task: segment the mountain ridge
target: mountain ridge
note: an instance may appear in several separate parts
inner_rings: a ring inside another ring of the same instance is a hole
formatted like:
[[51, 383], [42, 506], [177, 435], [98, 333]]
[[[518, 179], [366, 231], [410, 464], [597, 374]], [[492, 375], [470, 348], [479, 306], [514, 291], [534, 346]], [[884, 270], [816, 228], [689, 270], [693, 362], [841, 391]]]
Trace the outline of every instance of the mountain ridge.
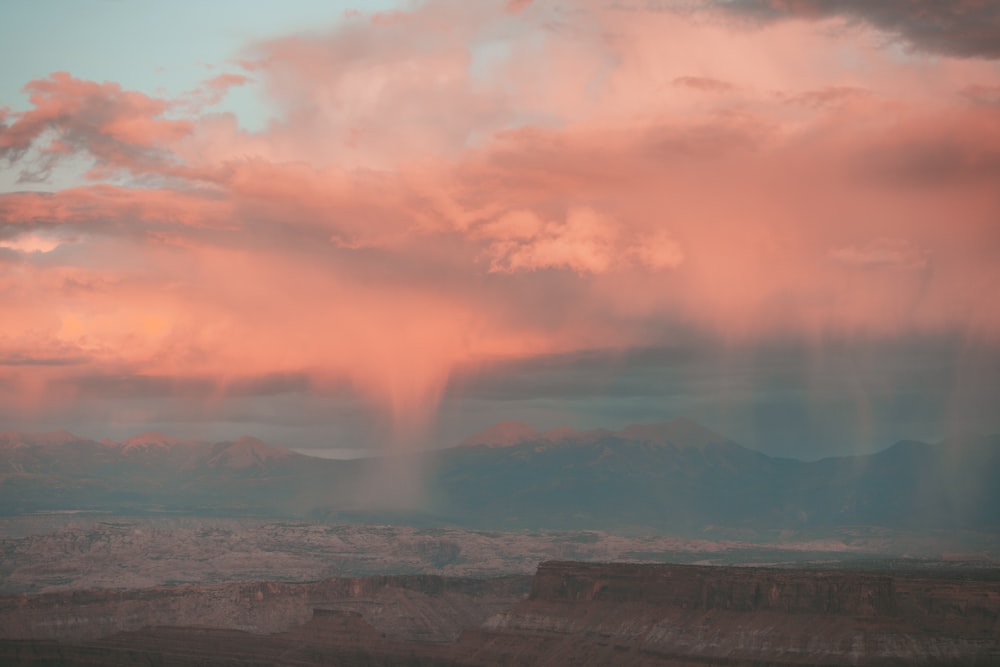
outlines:
[[398, 470], [379, 476], [381, 459], [336, 460], [313, 457], [247, 437], [212, 444], [145, 433], [112, 446], [59, 431], [40, 436], [0, 433], [0, 514], [13, 515], [47, 511], [88, 510], [127, 513], [169, 512], [195, 515], [293, 517], [352, 522], [398, 523], [478, 529], [635, 530], [694, 536], [710, 531], [826, 530], [833, 526], [860, 525], [919, 530], [925, 527], [994, 530], [1000, 528], [1000, 492], [992, 480], [1000, 477], [1000, 437], [965, 438], [936, 445], [904, 440], [874, 454], [812, 461], [776, 458], [743, 446], [688, 419], [628, 426], [618, 430], [559, 431], [554, 438], [518, 425], [494, 432], [517, 437], [508, 445], [466, 445], [424, 452], [412, 458], [426, 497], [398, 507], [366, 506], [364, 498], [378, 497], [378, 484], [406, 482]]
[[459, 447], [509, 447], [527, 443], [547, 443], [588, 442], [604, 437], [615, 437], [652, 444], [688, 447], [702, 447], [708, 444], [733, 442], [729, 439], [686, 417], [678, 417], [667, 421], [644, 424], [630, 424], [618, 430], [600, 428], [581, 431], [565, 426], [539, 431], [520, 421], [501, 421], [463, 439]]

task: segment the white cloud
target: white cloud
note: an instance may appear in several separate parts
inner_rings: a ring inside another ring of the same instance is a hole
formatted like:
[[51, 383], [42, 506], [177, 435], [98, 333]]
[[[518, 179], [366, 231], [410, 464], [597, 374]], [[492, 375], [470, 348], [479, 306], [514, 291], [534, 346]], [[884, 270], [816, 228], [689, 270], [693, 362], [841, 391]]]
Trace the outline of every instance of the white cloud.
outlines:
[[615, 219], [589, 207], [576, 207], [569, 211], [564, 222], [545, 221], [532, 211], [514, 211], [480, 227], [477, 231], [479, 236], [491, 239], [490, 252], [493, 257], [491, 272], [533, 271], [541, 269], [562, 268], [582, 273], [601, 274], [619, 266], [636, 265], [652, 270], [675, 269], [685, 258], [679, 245], [663, 231], [648, 235], [630, 233]]
[[46, 253], [50, 252], [64, 243], [66, 239], [58, 239], [46, 236], [28, 233], [9, 239], [4, 239], [0, 240], [0, 247], [8, 248], [23, 253]]

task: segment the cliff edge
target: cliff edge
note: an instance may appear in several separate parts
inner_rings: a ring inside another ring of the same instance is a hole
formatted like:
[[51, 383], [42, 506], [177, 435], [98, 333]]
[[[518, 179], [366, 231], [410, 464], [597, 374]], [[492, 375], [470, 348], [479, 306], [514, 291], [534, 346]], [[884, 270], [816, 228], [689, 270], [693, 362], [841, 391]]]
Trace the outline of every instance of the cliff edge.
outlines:
[[[541, 563], [527, 593], [527, 582], [517, 578], [476, 581], [429, 577], [375, 577], [290, 585], [250, 596], [258, 606], [256, 617], [270, 619], [271, 633], [292, 608], [299, 620], [272, 635], [233, 628], [153, 627], [84, 640], [16, 639], [0, 640], [0, 663], [15, 665], [155, 664], [384, 665], [593, 665], [773, 667], [800, 665], [846, 666], [905, 665], [1000, 665], [1000, 569], [941, 569], [899, 572], [642, 564], [603, 564], [553, 561]], [[236, 590], [216, 586], [201, 594], [195, 588], [155, 593], [150, 600], [163, 609], [165, 597], [175, 601], [207, 593], [222, 614], [225, 598], [235, 607], [247, 607], [247, 595], [230, 596]], [[51, 595], [20, 603], [18, 612], [73, 614], [73, 600]], [[75, 602], [100, 605], [100, 594], [75, 597]], [[121, 611], [112, 596], [104, 613], [110, 617]], [[138, 591], [126, 611], [137, 614]], [[310, 618], [304, 619], [304, 605], [313, 605]]]

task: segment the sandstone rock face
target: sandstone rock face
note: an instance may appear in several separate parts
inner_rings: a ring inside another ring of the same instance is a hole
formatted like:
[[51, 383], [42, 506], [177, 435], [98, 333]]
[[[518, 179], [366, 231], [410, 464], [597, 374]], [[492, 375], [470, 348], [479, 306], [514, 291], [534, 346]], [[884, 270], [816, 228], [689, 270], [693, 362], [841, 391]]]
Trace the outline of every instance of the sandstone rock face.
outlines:
[[310, 621], [316, 609], [350, 611], [363, 614], [386, 638], [421, 641], [454, 641], [463, 629], [477, 626], [490, 616], [511, 606], [528, 592], [530, 576], [518, 576], [487, 579], [449, 578], [427, 575], [327, 579], [309, 583], [258, 582], [212, 585], [168, 586], [131, 590], [100, 590], [0, 597], [0, 639], [54, 639], [64, 641], [97, 638], [151, 626], [182, 626], [237, 630], [260, 634], [281, 632]]
[[[173, 664], [178, 665], [638, 665], [759, 667], [801, 665], [1000, 665], [1000, 573], [996, 570], [897, 572], [832, 571], [673, 565], [601, 564], [555, 561], [541, 564], [529, 588], [525, 579], [459, 580], [437, 577], [374, 577], [299, 584], [193, 587], [179, 597], [191, 600], [188, 613], [220, 614], [228, 599], [230, 629], [179, 627], [144, 628], [96, 639], [69, 642], [0, 640], [0, 663], [15, 665]], [[0, 623], [48, 611], [50, 618], [99, 603], [108, 591], [87, 594], [25, 598], [14, 612], [5, 607]], [[103, 602], [106, 615], [142, 593], [133, 597], [108, 598]], [[169, 594], [159, 589], [145, 593], [152, 607]], [[254, 618], [256, 624], [237, 628], [239, 618]]]
[[1000, 664], [1000, 572], [990, 571], [949, 578], [918, 573], [901, 574], [672, 565], [605, 565], [549, 561], [539, 567], [529, 599], [487, 621], [483, 628], [462, 638], [469, 646], [478, 645], [475, 658], [484, 664], [518, 663], [524, 659], [541, 664], [676, 664], [771, 664], [865, 665], [874, 664]]
[[882, 574], [801, 571], [758, 568], [713, 568], [679, 565], [618, 565], [612, 568], [596, 564], [548, 562], [541, 565], [533, 581], [531, 599], [548, 601], [635, 602], [694, 610], [717, 609], [750, 612], [759, 610], [798, 613], [850, 614], [864, 616], [887, 615], [897, 611], [893, 577]]

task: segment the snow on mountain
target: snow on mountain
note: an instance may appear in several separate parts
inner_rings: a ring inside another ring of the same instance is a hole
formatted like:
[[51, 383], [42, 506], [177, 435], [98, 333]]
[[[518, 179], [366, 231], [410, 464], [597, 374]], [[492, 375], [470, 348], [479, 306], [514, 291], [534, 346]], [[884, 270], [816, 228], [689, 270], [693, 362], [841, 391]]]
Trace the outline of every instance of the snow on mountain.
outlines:
[[201, 441], [190, 439], [180, 439], [157, 432], [145, 432], [130, 437], [117, 444], [125, 451], [156, 448], [161, 449], [167, 449], [173, 447], [181, 447], [204, 443]]

